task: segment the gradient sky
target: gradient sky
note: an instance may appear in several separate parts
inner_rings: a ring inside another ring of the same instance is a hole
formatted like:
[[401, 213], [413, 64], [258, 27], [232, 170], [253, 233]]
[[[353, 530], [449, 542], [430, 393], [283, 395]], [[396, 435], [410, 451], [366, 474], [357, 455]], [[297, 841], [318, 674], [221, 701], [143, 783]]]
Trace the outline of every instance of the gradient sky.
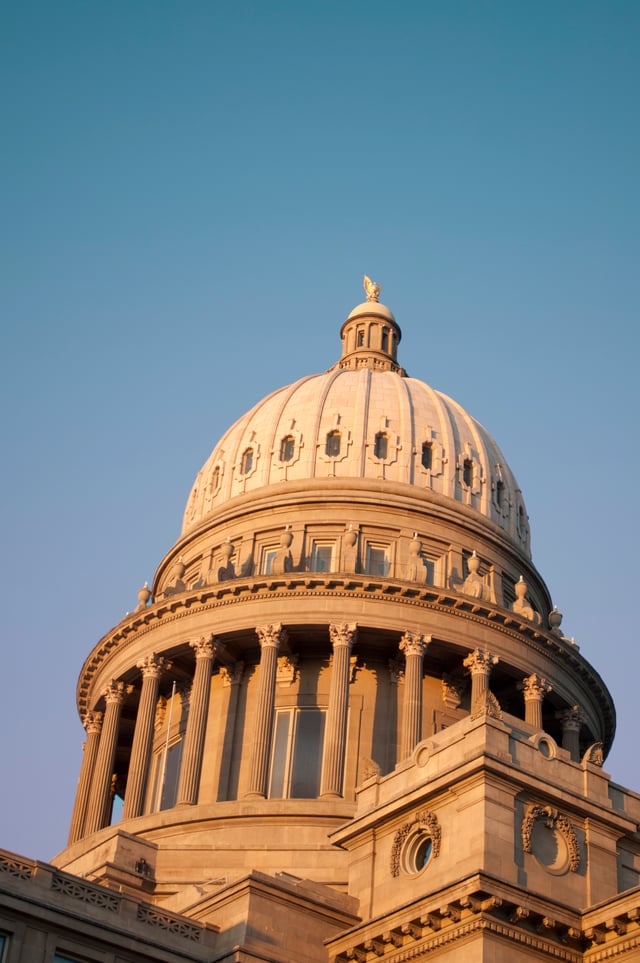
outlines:
[[0, 22], [3, 149], [0, 153], [2, 296], [2, 645], [5, 686], [0, 708], [4, 789], [0, 799], [0, 846], [46, 861], [65, 846], [84, 736], [74, 704], [77, 675], [90, 648], [136, 603], [136, 592], [177, 538], [191, 482], [225, 428], [265, 394], [308, 373], [326, 370], [339, 356], [339, 326], [362, 296], [362, 273], [376, 278], [403, 331], [399, 360], [413, 374], [457, 399], [494, 434], [523, 489], [531, 523], [534, 560], [564, 616], [563, 629], [604, 677], [618, 706], [618, 735], [605, 767], [616, 781], [640, 791], [637, 760], [639, 527], [638, 314], [640, 303], [639, 98], [640, 3], [620, 0], [353, 2], [204, 2], [196, 0], [25, 0], [3, 6]]

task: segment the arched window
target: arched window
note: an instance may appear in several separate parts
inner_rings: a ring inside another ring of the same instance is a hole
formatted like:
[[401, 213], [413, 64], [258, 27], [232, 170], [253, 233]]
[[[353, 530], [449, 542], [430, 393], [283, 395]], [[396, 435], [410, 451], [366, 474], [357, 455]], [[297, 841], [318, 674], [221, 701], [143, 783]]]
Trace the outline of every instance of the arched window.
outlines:
[[359, 347], [363, 347], [364, 345], [364, 331], [361, 329], [357, 331], [357, 339], [356, 346]]
[[374, 457], [381, 459], [386, 459], [388, 451], [388, 439], [386, 433], [380, 432], [375, 435], [374, 450]]
[[504, 483], [499, 479], [496, 484], [496, 503], [499, 509], [503, 507], [504, 497]]
[[463, 482], [467, 487], [471, 488], [473, 483], [473, 476], [474, 470], [473, 461], [470, 459], [465, 459], [463, 465]]
[[280, 461], [287, 462], [293, 459], [295, 449], [295, 440], [291, 434], [281, 439], [280, 450]]
[[422, 446], [421, 461], [422, 467], [428, 470], [432, 470], [433, 460], [433, 445], [429, 442], [424, 442]]
[[218, 465], [214, 471], [211, 481], [211, 492], [214, 493], [218, 490], [220, 482], [220, 469]]
[[341, 446], [341, 435], [336, 429], [328, 433], [326, 437], [325, 453], [329, 457], [339, 457]]
[[383, 328], [382, 332], [381, 343], [381, 347], [382, 351], [387, 352], [389, 343], [389, 333], [387, 328]]
[[254, 453], [252, 448], [247, 448], [244, 452], [242, 456], [241, 465], [241, 474], [246, 475], [250, 473], [252, 469], [253, 465], [253, 459]]

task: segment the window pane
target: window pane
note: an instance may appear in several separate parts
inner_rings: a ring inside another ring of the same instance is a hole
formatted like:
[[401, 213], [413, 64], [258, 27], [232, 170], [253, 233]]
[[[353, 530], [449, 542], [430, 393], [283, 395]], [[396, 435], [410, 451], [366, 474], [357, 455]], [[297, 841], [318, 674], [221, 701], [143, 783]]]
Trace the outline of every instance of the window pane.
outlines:
[[242, 474], [247, 474], [251, 471], [253, 462], [253, 449], [247, 449], [242, 456], [241, 469]]
[[295, 741], [294, 760], [290, 794], [290, 798], [314, 798], [319, 795], [322, 760], [322, 743], [324, 731], [325, 712], [318, 709], [301, 709], [297, 715], [297, 725]]
[[374, 456], [381, 459], [387, 459], [388, 441], [387, 436], [383, 433], [378, 433], [375, 437], [374, 452]]
[[288, 461], [292, 459], [294, 455], [295, 445], [295, 441], [292, 436], [288, 436], [282, 439], [280, 449], [280, 461]]
[[332, 559], [333, 549], [332, 545], [313, 545], [311, 561], [311, 571], [316, 572], [330, 572], [332, 569]]
[[277, 549], [269, 549], [264, 551], [263, 557], [262, 574], [268, 575], [272, 573], [271, 572], [273, 561], [277, 553]]
[[158, 760], [156, 783], [154, 795], [154, 806], [156, 810], [163, 810], [174, 807], [176, 801], [180, 761], [181, 757], [182, 742], [180, 741], [170, 746], [167, 753], [164, 748]]
[[425, 442], [422, 446], [422, 455], [421, 462], [423, 467], [428, 470], [432, 470], [432, 455], [433, 451], [431, 443]]
[[466, 459], [463, 466], [463, 481], [466, 486], [471, 487], [473, 482], [473, 461]]
[[384, 576], [388, 575], [389, 565], [386, 548], [379, 548], [367, 546], [367, 573], [380, 576]]
[[336, 457], [340, 455], [341, 439], [340, 433], [336, 431], [328, 432], [326, 439], [326, 455], [330, 457]]
[[281, 712], [276, 712], [276, 717], [272, 758], [271, 780], [269, 794], [270, 798], [283, 798], [288, 750], [291, 711]]

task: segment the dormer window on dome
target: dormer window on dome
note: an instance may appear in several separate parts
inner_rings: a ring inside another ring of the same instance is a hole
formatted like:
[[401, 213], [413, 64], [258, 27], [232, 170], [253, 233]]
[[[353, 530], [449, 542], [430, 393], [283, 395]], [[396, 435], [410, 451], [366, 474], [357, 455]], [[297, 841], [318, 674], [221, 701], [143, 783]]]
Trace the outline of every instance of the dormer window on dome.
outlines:
[[241, 475], [248, 475], [252, 471], [253, 465], [254, 453], [252, 448], [247, 448], [244, 452], [242, 456], [241, 463]]
[[292, 435], [288, 435], [281, 439], [280, 450], [280, 461], [287, 462], [292, 460], [295, 452], [295, 440]]
[[433, 445], [429, 442], [424, 442], [422, 446], [421, 461], [422, 467], [426, 470], [432, 470], [433, 464]]
[[388, 455], [388, 436], [383, 432], [378, 432], [375, 437], [374, 446], [374, 456], [382, 460], [386, 459]]
[[325, 454], [329, 457], [337, 457], [340, 455], [341, 445], [341, 437], [340, 432], [334, 430], [329, 432], [326, 437]]

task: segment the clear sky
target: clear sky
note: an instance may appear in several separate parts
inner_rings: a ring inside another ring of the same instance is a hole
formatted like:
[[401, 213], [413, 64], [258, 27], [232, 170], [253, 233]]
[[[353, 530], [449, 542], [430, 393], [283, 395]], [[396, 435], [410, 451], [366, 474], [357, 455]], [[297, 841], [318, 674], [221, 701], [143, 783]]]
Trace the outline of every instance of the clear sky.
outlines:
[[4, 690], [0, 704], [3, 786], [0, 802], [0, 846], [47, 860], [65, 845], [84, 737], [74, 704], [77, 674], [92, 645], [135, 604], [137, 591], [176, 539], [192, 480], [225, 428], [268, 391], [328, 366], [339, 357], [339, 326], [362, 295], [363, 272], [384, 283], [383, 297], [403, 329], [400, 360], [410, 372], [457, 399], [492, 432], [520, 481], [531, 520], [534, 559], [564, 617], [563, 627], [609, 684], [618, 709], [618, 736], [606, 767], [616, 781], [640, 790], [637, 762], [639, 455], [638, 314], [640, 304], [639, 101], [640, 3], [621, 0], [379, 2], [200, 0], [21, 0], [0, 13], [2, 321], [2, 641]]

